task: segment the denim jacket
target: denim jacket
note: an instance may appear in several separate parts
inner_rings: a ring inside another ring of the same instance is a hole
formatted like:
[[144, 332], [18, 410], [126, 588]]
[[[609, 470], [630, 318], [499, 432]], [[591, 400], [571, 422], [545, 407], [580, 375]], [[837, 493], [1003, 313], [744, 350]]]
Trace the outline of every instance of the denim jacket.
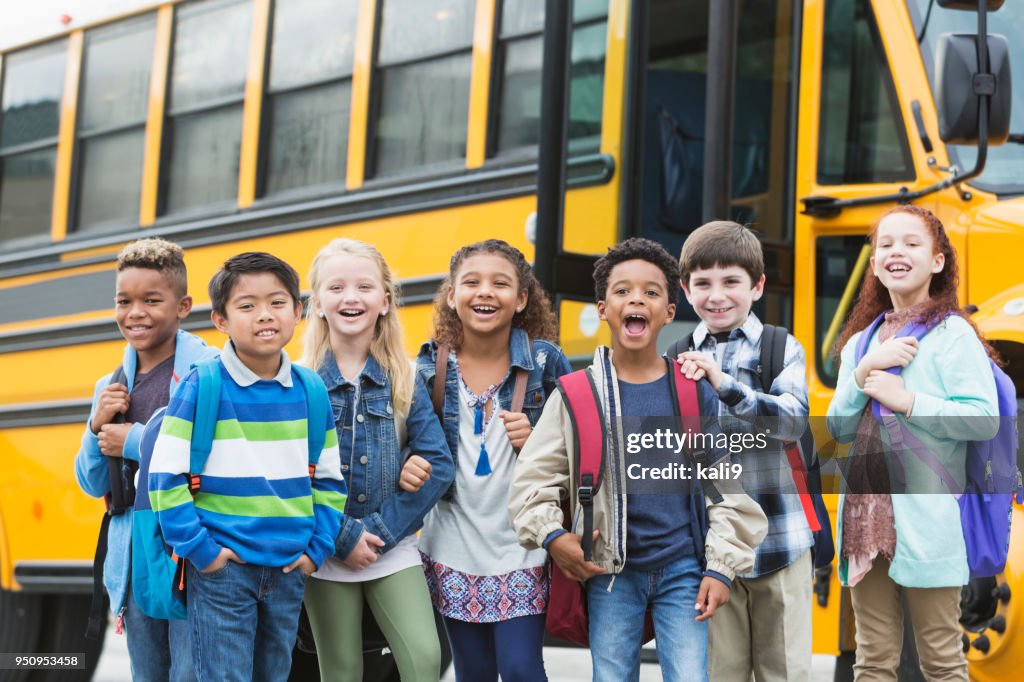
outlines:
[[[455, 473], [453, 460], [444, 439], [444, 434], [433, 412], [430, 397], [417, 373], [408, 416], [395, 413], [391, 398], [391, 384], [384, 370], [372, 355], [368, 358], [356, 385], [342, 377], [333, 354], [327, 353], [318, 373], [326, 384], [334, 415], [338, 435], [342, 472], [348, 486], [345, 516], [335, 543], [335, 556], [343, 560], [350, 554], [365, 529], [386, 542], [380, 553], [388, 552], [403, 539], [419, 530], [425, 516], [453, 481]], [[409, 451], [426, 459], [432, 466], [431, 477], [417, 493], [407, 493], [398, 487], [407, 445]]]
[[[510, 342], [511, 368], [521, 367], [529, 371], [523, 409], [532, 426], [537, 424], [548, 395], [557, 390], [557, 378], [572, 371], [571, 365], [561, 349], [557, 345], [542, 339], [533, 340], [531, 353], [531, 343], [526, 331], [514, 327], [511, 331]], [[443, 415], [444, 434], [453, 457], [457, 462], [459, 441], [459, 381], [456, 364], [450, 361], [447, 366]], [[417, 360], [417, 368], [425, 383], [428, 391], [432, 391], [436, 369], [437, 345], [432, 339], [422, 345]], [[510, 405], [515, 382], [515, 372], [511, 371], [498, 392], [498, 400], [503, 405]], [[449, 498], [454, 494], [453, 489], [445, 497]]]

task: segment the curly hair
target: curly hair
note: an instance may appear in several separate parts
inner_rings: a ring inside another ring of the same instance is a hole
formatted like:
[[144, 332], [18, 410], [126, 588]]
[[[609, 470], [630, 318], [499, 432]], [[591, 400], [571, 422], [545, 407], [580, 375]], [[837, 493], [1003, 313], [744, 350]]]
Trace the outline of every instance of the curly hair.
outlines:
[[595, 284], [595, 301], [605, 301], [610, 274], [615, 266], [628, 260], [642, 260], [650, 263], [661, 269], [666, 281], [666, 292], [669, 304], [675, 305], [678, 300], [678, 263], [660, 243], [642, 238], [630, 238], [610, 248], [607, 253], [595, 263], [593, 276]]
[[187, 295], [187, 272], [184, 260], [184, 252], [179, 245], [158, 237], [140, 239], [128, 244], [118, 253], [116, 271], [120, 272], [129, 268], [141, 268], [155, 270], [161, 272], [180, 298]]
[[512, 320], [512, 326], [524, 330], [531, 338], [557, 341], [558, 325], [547, 294], [541, 286], [521, 251], [502, 240], [490, 239], [461, 247], [451, 258], [448, 274], [434, 299], [434, 339], [437, 343], [459, 349], [463, 340], [463, 325], [456, 312], [447, 303], [448, 297], [453, 288], [457, 273], [463, 262], [469, 257], [480, 254], [493, 254], [503, 257], [514, 267], [520, 291], [526, 290], [528, 297], [526, 306], [522, 311], [515, 314]]
[[[932, 276], [928, 290], [929, 300], [916, 319], [927, 326], [934, 325], [952, 313], [967, 321], [974, 329], [990, 357], [997, 362], [1001, 363], [998, 353], [985, 339], [974, 323], [963, 311], [958, 300], [959, 269], [956, 251], [950, 241], [942, 223], [936, 215], [927, 209], [910, 204], [896, 206], [885, 213], [875, 222], [869, 237], [873, 253], [876, 247], [877, 232], [880, 225], [888, 216], [896, 214], [908, 214], [918, 218], [932, 238], [933, 254], [942, 254], [945, 260], [943, 269]], [[844, 345], [857, 333], [865, 329], [881, 314], [893, 308], [890, 294], [870, 267], [866, 272], [857, 301], [846, 322], [832, 351], [837, 359]]]

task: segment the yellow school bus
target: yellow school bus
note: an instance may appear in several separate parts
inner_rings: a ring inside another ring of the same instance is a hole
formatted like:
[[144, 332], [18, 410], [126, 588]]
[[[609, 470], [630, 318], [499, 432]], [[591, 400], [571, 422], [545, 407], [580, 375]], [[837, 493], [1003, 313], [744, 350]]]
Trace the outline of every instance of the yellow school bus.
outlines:
[[[864, 271], [863, 238], [880, 211], [903, 199], [938, 212], [961, 255], [961, 293], [987, 337], [1004, 353], [1017, 386], [1024, 387], [1024, 284], [1017, 261], [1024, 252], [1024, 109], [1018, 92], [1005, 144], [989, 148], [982, 173], [964, 182], [951, 182], [976, 165], [977, 146], [942, 141], [935, 55], [943, 33], [975, 33], [977, 12], [945, 7], [946, 0], [574, 0], [512, 0], [137, 0], [120, 14], [0, 51], [0, 376], [0, 651], [98, 651], [81, 640], [101, 503], [84, 496], [75, 483], [72, 466], [96, 377], [115, 369], [123, 343], [111, 318], [115, 254], [129, 240], [155, 234], [186, 247], [190, 289], [198, 304], [183, 326], [220, 345], [209, 321], [208, 279], [226, 257], [245, 250], [269, 250], [304, 271], [320, 246], [337, 235], [364, 239], [379, 246], [404, 286], [403, 321], [411, 354], [430, 331], [430, 301], [457, 246], [486, 237], [500, 237], [523, 249], [556, 295], [565, 352], [581, 361], [605, 338], [593, 306], [589, 268], [595, 256], [625, 236], [646, 235], [677, 253], [687, 233], [710, 217], [730, 218], [756, 226], [764, 238], [769, 288], [756, 310], [765, 320], [791, 328], [807, 350], [812, 414], [823, 415], [837, 372], [828, 352]], [[1011, 679], [1024, 660], [1024, 640], [1013, 637], [1024, 552], [1017, 532], [1007, 572], [991, 585], [972, 586], [967, 629], [972, 674], [979, 679]], [[815, 609], [814, 651], [849, 657], [854, 630], [835, 575], [822, 579]], [[988, 15], [989, 32], [1005, 35], [1011, 47], [1024, 40], [1024, 8], [1012, 1]], [[683, 310], [663, 343], [695, 321]], [[1007, 58], [1020, 74], [1024, 63], [1013, 51]]]

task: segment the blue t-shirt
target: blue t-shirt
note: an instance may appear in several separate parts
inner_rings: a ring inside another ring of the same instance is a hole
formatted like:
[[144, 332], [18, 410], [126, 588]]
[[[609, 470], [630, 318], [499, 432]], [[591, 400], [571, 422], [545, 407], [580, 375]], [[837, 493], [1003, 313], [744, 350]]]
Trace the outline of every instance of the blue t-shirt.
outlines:
[[[691, 531], [689, 505], [688, 482], [680, 482], [678, 493], [630, 492], [627, 496], [627, 567], [634, 570], [655, 571], [695, 551]], [[670, 378], [667, 374], [655, 381], [643, 384], [634, 384], [619, 380], [618, 383], [623, 417], [670, 417], [678, 415], [678, 408], [674, 403], [669, 382]], [[624, 453], [626, 466], [638, 460], [645, 465], [668, 462], [673, 458], [665, 454], [646, 451], [639, 454]], [[627, 420], [627, 423], [639, 425], [640, 420]], [[657, 420], [662, 427], [665, 420]]]

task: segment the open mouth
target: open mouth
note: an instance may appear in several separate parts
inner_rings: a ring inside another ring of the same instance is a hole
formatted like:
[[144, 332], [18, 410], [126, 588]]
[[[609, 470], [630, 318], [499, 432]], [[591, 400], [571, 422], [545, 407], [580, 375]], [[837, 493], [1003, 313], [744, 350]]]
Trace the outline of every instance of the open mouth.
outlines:
[[706, 308], [707, 311], [712, 314], [724, 314], [729, 312], [733, 309], [730, 306], [725, 308]]
[[493, 306], [481, 305], [476, 306], [472, 306], [471, 308], [473, 312], [479, 315], [489, 316], [494, 314], [497, 312], [497, 308]]
[[365, 314], [365, 310], [349, 310], [351, 309], [339, 311], [341, 316], [350, 319], [359, 317]]
[[895, 263], [891, 264], [886, 268], [889, 273], [908, 272], [912, 269], [909, 265], [901, 263]]
[[638, 315], [628, 315], [625, 319], [624, 327], [628, 335], [633, 336], [640, 336], [647, 330], [648, 322], [645, 317]]
[[274, 337], [277, 333], [277, 331], [272, 329], [263, 329], [265, 330], [260, 330], [255, 334], [259, 338], [263, 338], [265, 339]]

